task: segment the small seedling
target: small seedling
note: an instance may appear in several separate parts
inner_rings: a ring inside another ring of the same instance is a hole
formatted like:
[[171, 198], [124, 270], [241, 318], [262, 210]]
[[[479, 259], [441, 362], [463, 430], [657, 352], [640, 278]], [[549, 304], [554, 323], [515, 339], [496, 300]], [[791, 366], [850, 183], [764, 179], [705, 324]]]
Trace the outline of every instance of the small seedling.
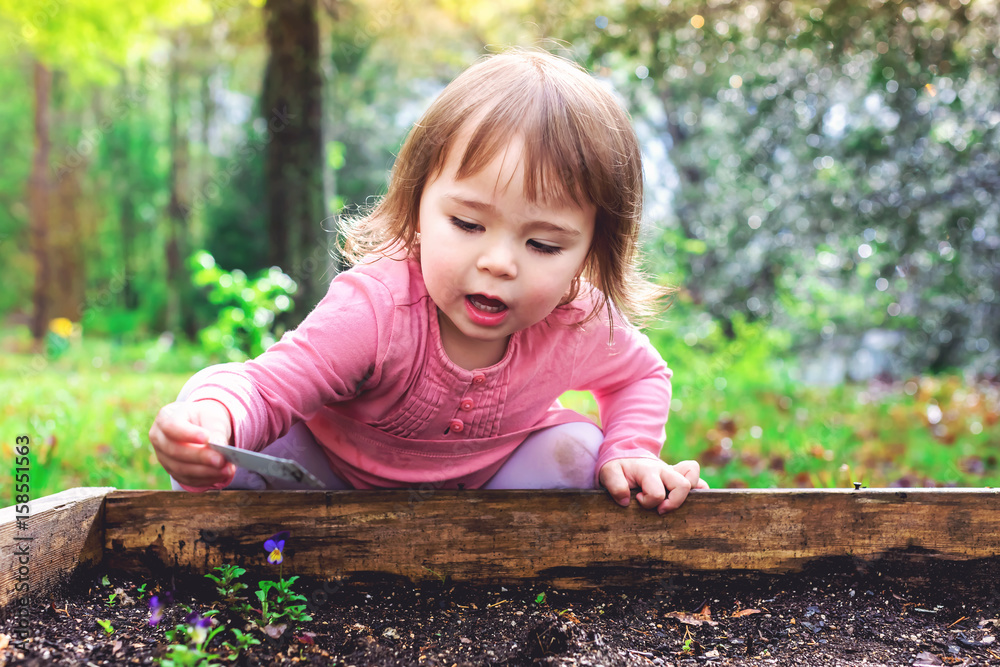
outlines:
[[246, 569], [231, 565], [225, 564], [214, 568], [218, 575], [209, 573], [204, 575], [216, 583], [216, 589], [223, 601], [233, 610], [247, 616], [252, 610], [245, 596], [239, 594], [247, 588], [246, 584], [236, 581], [239, 577], [246, 573]]
[[98, 625], [102, 628], [107, 635], [114, 634], [115, 630], [110, 621], [98, 618], [96, 621]]
[[541, 592], [536, 596], [535, 600], [536, 604], [540, 605], [545, 603], [546, 598], [546, 594], [545, 592]]
[[261, 642], [249, 633], [245, 633], [233, 627], [232, 632], [235, 638], [235, 643], [226, 642], [222, 643], [224, 647], [231, 651], [229, 658], [231, 660], [236, 660], [239, 654], [253, 646], [262, 644]]
[[248, 587], [244, 584], [235, 580], [247, 572], [245, 569], [234, 565], [224, 564], [213, 569], [220, 574], [216, 575], [210, 573], [203, 575], [216, 583], [216, 589], [223, 598], [228, 600], [237, 598], [238, 594]]
[[695, 643], [692, 635], [689, 628], [685, 628], [684, 641], [682, 647], [682, 653], [690, 655], [694, 653], [695, 647]]
[[113, 592], [108, 595], [107, 604], [110, 606], [112, 606], [118, 594], [117, 592]]
[[[307, 600], [305, 596], [298, 594], [291, 590], [291, 586], [299, 577], [293, 576], [286, 580], [282, 578], [277, 581], [260, 581], [260, 588], [256, 594], [261, 603], [261, 623], [265, 631], [271, 635], [267, 628], [276, 629], [285, 625], [279, 621], [305, 622], [313, 619], [310, 615], [305, 612]], [[273, 590], [274, 596], [273, 601], [270, 597]], [[285, 630], [278, 631], [278, 637]]]
[[166, 638], [169, 643], [167, 651], [159, 663], [163, 667], [215, 667], [219, 665], [217, 656], [207, 651], [207, 646], [216, 635], [223, 631], [224, 627], [220, 625], [213, 629], [211, 616], [216, 612], [212, 611], [202, 615], [190, 613], [184, 623], [178, 624], [174, 629], [165, 631]]
[[426, 570], [432, 574], [440, 580], [443, 587], [446, 583], [448, 574], [442, 574], [432, 569], [425, 566], [421, 566]]
[[147, 583], [143, 583], [142, 585], [138, 587], [136, 591], [137, 595], [137, 598], [141, 599], [142, 596], [145, 595], [148, 584]]
[[111, 584], [108, 576], [104, 575], [101, 580], [101, 585], [105, 587], [107, 587], [111, 586]]

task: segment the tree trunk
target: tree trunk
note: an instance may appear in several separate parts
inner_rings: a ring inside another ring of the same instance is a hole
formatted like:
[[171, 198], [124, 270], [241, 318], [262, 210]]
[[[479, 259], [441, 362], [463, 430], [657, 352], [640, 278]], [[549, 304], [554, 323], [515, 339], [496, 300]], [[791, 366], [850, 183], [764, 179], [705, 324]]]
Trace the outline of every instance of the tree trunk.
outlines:
[[[48, 318], [62, 317], [78, 323], [82, 320], [85, 299], [87, 238], [95, 238], [93, 208], [83, 195], [84, 175], [90, 163], [95, 159], [100, 138], [91, 132], [84, 132], [82, 141], [77, 144], [78, 151], [85, 156], [77, 168], [61, 171], [50, 186], [47, 209], [51, 223], [47, 231], [47, 250], [49, 266]], [[71, 145], [71, 137], [77, 128], [84, 127], [82, 116], [68, 103], [69, 82], [65, 71], [52, 72], [50, 100], [50, 140], [57, 145]], [[92, 228], [88, 236], [84, 227], [88, 222]], [[95, 109], [95, 116], [101, 118], [99, 110]], [[99, 97], [93, 101], [99, 105]]]
[[75, 322], [82, 321], [85, 298], [86, 268], [83, 250], [86, 241], [83, 226], [85, 217], [94, 212], [82, 203], [81, 170], [72, 170], [64, 175], [50, 192], [49, 211], [53, 220], [58, 222], [48, 232], [48, 251], [50, 263], [49, 317], [63, 317]]
[[323, 191], [322, 82], [320, 67], [319, 29], [316, 0], [267, 0], [265, 5], [266, 33], [270, 54], [264, 81], [261, 113], [268, 123], [269, 141], [265, 155], [265, 181], [267, 185], [267, 220], [271, 263], [280, 267], [299, 284], [294, 317], [300, 320], [322, 296], [321, 280], [331, 265], [327, 249], [329, 244], [322, 226], [325, 215]]
[[33, 292], [33, 314], [31, 322], [31, 333], [36, 345], [40, 345], [46, 333], [49, 317], [49, 300], [51, 277], [51, 269], [48, 245], [49, 203], [51, 184], [48, 165], [51, 146], [49, 131], [49, 110], [52, 77], [50, 71], [42, 64], [36, 61], [34, 67], [35, 109], [34, 121], [35, 133], [35, 147], [28, 194], [32, 247], [36, 262], [35, 282]]

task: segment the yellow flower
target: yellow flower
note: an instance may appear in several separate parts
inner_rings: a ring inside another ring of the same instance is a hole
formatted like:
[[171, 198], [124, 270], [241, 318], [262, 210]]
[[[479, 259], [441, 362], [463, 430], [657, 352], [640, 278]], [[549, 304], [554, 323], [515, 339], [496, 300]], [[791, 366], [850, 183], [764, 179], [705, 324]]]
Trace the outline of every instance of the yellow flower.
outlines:
[[69, 338], [73, 330], [73, 324], [69, 319], [60, 317], [61, 318], [56, 318], [50, 321], [49, 327], [50, 331], [63, 338]]

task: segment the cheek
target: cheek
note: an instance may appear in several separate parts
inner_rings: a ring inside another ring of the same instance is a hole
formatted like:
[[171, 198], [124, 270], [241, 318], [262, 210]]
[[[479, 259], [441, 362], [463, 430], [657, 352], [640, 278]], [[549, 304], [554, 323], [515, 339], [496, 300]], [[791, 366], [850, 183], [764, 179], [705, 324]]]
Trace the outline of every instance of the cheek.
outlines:
[[529, 300], [535, 307], [552, 309], [556, 307], [566, 294], [570, 286], [572, 276], [566, 277], [562, 275], [555, 277], [550, 274], [545, 278], [541, 278], [534, 283]]
[[425, 284], [432, 295], [443, 296], [443, 292], [453, 289], [456, 271], [453, 264], [453, 253], [443, 252], [439, 249], [432, 249], [423, 246], [421, 253], [421, 268]]

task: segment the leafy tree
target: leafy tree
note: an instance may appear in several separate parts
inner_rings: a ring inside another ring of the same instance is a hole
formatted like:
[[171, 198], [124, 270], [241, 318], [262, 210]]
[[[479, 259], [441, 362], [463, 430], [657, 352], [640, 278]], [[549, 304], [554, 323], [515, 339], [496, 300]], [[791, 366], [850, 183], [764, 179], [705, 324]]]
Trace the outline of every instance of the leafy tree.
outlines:
[[788, 1], [747, 3], [641, 2], [568, 7], [560, 36], [570, 40], [588, 65], [615, 81], [627, 94], [638, 121], [667, 151], [670, 165], [650, 182], [653, 192], [673, 192], [672, 212], [659, 212], [659, 267], [682, 281], [691, 298], [709, 310], [732, 335], [732, 315], [741, 312], [795, 332], [806, 348], [816, 339], [878, 327], [908, 331], [903, 349], [913, 367], [935, 370], [972, 359], [972, 355], [1000, 345], [996, 289], [1000, 282], [998, 208], [995, 196], [1000, 177], [996, 8], [990, 3], [845, 2], [811, 3]]
[[[204, 14], [205, 6], [195, 0], [177, 3], [164, 0], [147, 0], [123, 5], [115, 11], [108, 11], [105, 5], [95, 0], [81, 0], [71, 3], [49, 3], [43, 6], [4, 0], [0, 4], [0, 23], [6, 27], [11, 51], [32, 62], [34, 95], [34, 152], [28, 186], [28, 203], [35, 272], [33, 299], [32, 335], [39, 344], [44, 335], [52, 308], [55, 288], [66, 283], [79, 284], [80, 278], [71, 273], [66, 280], [59, 280], [58, 269], [73, 265], [65, 256], [59, 258], [53, 246], [50, 221], [60, 209], [75, 219], [72, 189], [79, 174], [62, 172], [56, 181], [50, 172], [52, 142], [50, 101], [53, 94], [53, 70], [66, 69], [75, 81], [108, 81], [114, 74], [114, 64], [123, 64], [132, 51], [151, 42], [151, 29], [158, 24], [188, 20]], [[67, 190], [72, 198], [68, 207], [64, 196]], [[67, 248], [76, 249], [79, 244], [69, 244]], [[83, 307], [78, 296], [76, 306]]]

